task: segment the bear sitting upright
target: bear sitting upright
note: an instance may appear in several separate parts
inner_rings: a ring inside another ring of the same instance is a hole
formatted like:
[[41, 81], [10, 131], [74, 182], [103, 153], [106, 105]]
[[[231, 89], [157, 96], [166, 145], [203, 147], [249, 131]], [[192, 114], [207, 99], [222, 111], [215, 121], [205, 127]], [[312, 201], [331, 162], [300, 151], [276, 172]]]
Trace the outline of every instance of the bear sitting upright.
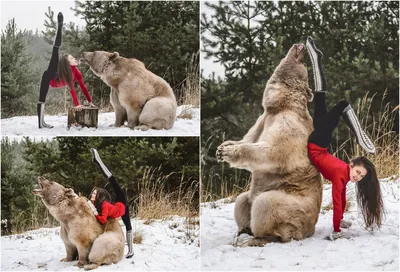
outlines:
[[287, 242], [293, 239], [300, 240], [313, 235], [318, 218], [322, 200], [322, 181], [318, 171], [309, 160], [307, 150], [307, 140], [313, 129], [313, 123], [307, 107], [307, 102], [312, 101], [313, 96], [308, 84], [308, 77], [307, 70], [304, 64], [305, 48], [303, 44], [297, 44], [292, 46], [286, 56], [280, 63], [267, 83], [262, 102], [264, 112], [241, 141], [226, 141], [219, 146], [216, 154], [219, 161], [227, 161], [231, 167], [246, 169], [252, 173], [250, 190], [239, 195], [235, 203], [234, 215], [238, 228], [238, 233], [247, 233], [256, 237], [248, 243], [254, 246], [263, 245], [268, 242], [276, 241]]
[[111, 89], [110, 100], [115, 112], [116, 119], [115, 126], [120, 128], [127, 120], [129, 128], [142, 130], [155, 129], [171, 129], [176, 119], [177, 102], [172, 89], [166, 81], [145, 68], [144, 64], [138, 60], [121, 57], [118, 52], [111, 53], [103, 51], [83, 52], [80, 61], [85, 64], [89, 65], [92, 71], [104, 81]]

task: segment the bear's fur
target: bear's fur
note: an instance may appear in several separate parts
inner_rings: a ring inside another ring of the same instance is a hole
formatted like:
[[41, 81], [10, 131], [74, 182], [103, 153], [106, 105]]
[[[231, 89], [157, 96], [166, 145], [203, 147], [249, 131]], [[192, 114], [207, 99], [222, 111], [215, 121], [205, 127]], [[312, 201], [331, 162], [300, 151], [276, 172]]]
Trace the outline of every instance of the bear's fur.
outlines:
[[43, 202], [53, 217], [60, 222], [60, 235], [65, 245], [67, 256], [60, 261], [72, 262], [78, 258], [78, 266], [83, 267], [87, 270], [93, 269], [103, 264], [108, 264], [117, 263], [123, 258], [124, 248], [124, 237], [123, 232], [118, 222], [114, 219], [108, 219], [106, 223], [102, 225], [98, 222], [87, 202], [87, 198], [81, 196], [77, 196], [71, 188], [65, 188], [56, 182], [48, 180], [42, 177], [38, 177], [38, 181], [40, 188], [33, 191], [34, 194], [40, 196]]
[[267, 83], [264, 93], [262, 104], [265, 111], [241, 141], [226, 141], [217, 148], [217, 156], [220, 161], [226, 161], [233, 167], [249, 170], [252, 174], [250, 191], [243, 193], [236, 198], [234, 214], [238, 227], [238, 233], [249, 233], [255, 237], [248, 245], [262, 245], [270, 241], [279, 241], [286, 242], [293, 239], [300, 240], [313, 235], [318, 217], [322, 199], [322, 184], [320, 174], [308, 159], [307, 146], [308, 138], [313, 129], [312, 120], [307, 107], [307, 102], [312, 100], [313, 96], [308, 85], [308, 76], [304, 61], [305, 50], [304, 45], [300, 44], [292, 47], [286, 56], [280, 63]]
[[115, 112], [116, 119], [115, 126], [120, 127], [127, 121], [130, 128], [143, 130], [154, 129], [171, 129], [176, 119], [177, 102], [171, 87], [165, 80], [146, 69], [143, 63], [136, 59], [130, 59], [119, 56], [118, 52], [111, 53], [103, 51], [83, 52], [80, 61], [85, 64], [89, 65], [92, 71], [104, 81], [111, 89], [110, 100]]

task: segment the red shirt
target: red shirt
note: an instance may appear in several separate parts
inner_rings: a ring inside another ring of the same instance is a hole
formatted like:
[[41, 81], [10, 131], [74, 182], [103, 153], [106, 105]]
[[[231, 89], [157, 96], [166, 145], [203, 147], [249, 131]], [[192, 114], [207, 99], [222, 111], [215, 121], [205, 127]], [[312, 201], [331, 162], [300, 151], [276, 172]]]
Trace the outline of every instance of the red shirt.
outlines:
[[332, 191], [333, 213], [333, 224], [335, 233], [340, 231], [340, 223], [343, 218], [343, 215], [346, 204], [346, 186], [349, 180], [350, 174], [350, 168], [348, 164], [328, 153], [327, 148], [323, 148], [319, 146], [312, 143], [308, 143], [308, 151], [310, 159], [326, 180], [327, 179], [332, 182]]
[[102, 204], [102, 206], [101, 215], [96, 215], [97, 220], [102, 224], [104, 224], [107, 220], [108, 217], [115, 218], [117, 218], [125, 214], [125, 206], [123, 203], [119, 202], [117, 202], [113, 205], [106, 201], [105, 200]]
[[[78, 69], [76, 66], [70, 66], [73, 78], [72, 82], [75, 83], [77, 80], [79, 84], [82, 91], [89, 103], [93, 102], [88, 91], [83, 81], [82, 74]], [[70, 85], [70, 93], [72, 97], [74, 105], [77, 106], [79, 105], [79, 100], [78, 100], [74, 86], [74, 84], [73, 83], [71, 87]], [[68, 85], [63, 80], [57, 81], [53, 78], [50, 82], [50, 86], [55, 87], [64, 87]]]

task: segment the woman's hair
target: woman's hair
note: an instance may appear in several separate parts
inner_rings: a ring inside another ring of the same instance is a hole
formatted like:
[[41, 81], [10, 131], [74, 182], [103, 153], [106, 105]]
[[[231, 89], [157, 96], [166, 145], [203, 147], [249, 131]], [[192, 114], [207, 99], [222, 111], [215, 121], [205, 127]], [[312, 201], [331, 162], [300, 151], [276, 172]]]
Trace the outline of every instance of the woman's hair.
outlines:
[[59, 60], [58, 65], [57, 72], [55, 77], [56, 81], [64, 81], [67, 85], [71, 87], [73, 78], [72, 73], [70, 66], [70, 64], [68, 58], [69, 54], [64, 54]]
[[367, 170], [367, 174], [360, 181], [356, 183], [356, 192], [357, 202], [361, 210], [365, 223], [367, 227], [372, 227], [375, 225], [379, 227], [381, 226], [383, 214], [384, 212], [379, 180], [378, 179], [375, 167], [373, 163], [365, 157], [361, 156], [353, 159], [351, 161], [354, 165], [363, 166]]
[[101, 214], [102, 209], [102, 203], [105, 201], [111, 202], [111, 197], [108, 191], [105, 189], [97, 187], [94, 187], [92, 191], [96, 190], [96, 195], [95, 202], [94, 204], [100, 216], [102, 213]]

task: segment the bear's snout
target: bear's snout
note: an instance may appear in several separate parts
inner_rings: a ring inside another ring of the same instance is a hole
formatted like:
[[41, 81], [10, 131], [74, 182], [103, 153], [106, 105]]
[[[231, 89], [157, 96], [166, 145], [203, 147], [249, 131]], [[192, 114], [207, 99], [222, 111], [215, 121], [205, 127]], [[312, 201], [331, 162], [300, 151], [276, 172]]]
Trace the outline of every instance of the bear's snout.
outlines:
[[91, 61], [92, 58], [94, 53], [92, 52], [83, 52], [80, 57], [80, 60], [79, 61], [83, 63], [87, 63]]

